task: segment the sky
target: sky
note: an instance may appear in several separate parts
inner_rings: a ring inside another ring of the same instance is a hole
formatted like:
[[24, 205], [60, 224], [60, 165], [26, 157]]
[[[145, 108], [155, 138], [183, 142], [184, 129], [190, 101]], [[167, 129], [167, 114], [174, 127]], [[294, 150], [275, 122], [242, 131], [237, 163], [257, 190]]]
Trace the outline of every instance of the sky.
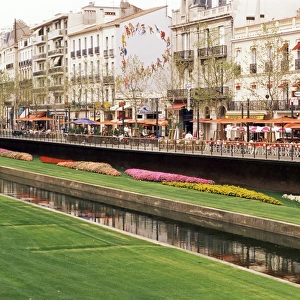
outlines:
[[[30, 26], [40, 23], [51, 18], [57, 13], [78, 12], [84, 6], [88, 5], [89, 2], [95, 2], [96, 6], [106, 5], [117, 6], [120, 4], [120, 0], [52, 0], [48, 1], [34, 0], [21, 0], [11, 1], [5, 1], [5, 2], [0, 11], [0, 29], [7, 27], [11, 27], [13, 24], [15, 19], [20, 19]], [[169, 5], [170, 16], [171, 14], [171, 9], [178, 9], [180, 5], [180, 0], [128, 0], [128, 2], [143, 9], [159, 6]]]

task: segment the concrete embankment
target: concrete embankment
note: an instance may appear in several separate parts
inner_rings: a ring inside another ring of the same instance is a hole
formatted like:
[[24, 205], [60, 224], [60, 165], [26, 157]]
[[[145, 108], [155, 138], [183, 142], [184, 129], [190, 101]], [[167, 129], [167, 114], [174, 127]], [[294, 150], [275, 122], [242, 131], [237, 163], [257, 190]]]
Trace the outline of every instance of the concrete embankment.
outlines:
[[245, 236], [286, 246], [296, 247], [300, 247], [300, 226], [298, 225], [262, 218], [196, 205], [136, 193], [95, 185], [65, 179], [1, 166], [0, 169], [0, 177], [20, 183], [88, 200], [96, 201], [140, 212], [191, 224], [215, 229]]

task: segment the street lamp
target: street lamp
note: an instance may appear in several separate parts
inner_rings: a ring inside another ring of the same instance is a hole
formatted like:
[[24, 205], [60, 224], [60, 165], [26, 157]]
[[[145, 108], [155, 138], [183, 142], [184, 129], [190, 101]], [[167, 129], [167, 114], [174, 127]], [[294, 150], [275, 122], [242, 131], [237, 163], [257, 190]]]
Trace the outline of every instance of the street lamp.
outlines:
[[[247, 117], [249, 120], [250, 114], [250, 97], [248, 97], [247, 100]], [[248, 120], [246, 124], [247, 132], [247, 141], [248, 143], [250, 139], [249, 138], [250, 133], [249, 128], [249, 124]]]
[[192, 88], [192, 87], [191, 83], [187, 83], [186, 85], [187, 93], [187, 109], [189, 112], [190, 108], [190, 92]]

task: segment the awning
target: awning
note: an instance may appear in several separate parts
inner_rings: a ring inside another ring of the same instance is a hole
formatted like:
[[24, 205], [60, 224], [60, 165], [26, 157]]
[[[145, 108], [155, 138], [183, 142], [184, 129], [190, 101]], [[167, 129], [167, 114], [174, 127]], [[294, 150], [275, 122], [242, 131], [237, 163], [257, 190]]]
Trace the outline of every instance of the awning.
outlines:
[[283, 88], [287, 86], [287, 84], [288, 83], [284, 82], [280, 84], [279, 83], [278, 88]]
[[298, 42], [292, 50], [298, 50], [300, 47], [300, 42]]
[[300, 81], [295, 83], [291, 86], [296, 87], [300, 87]]
[[122, 108], [124, 107], [124, 110], [131, 107], [131, 105], [129, 104], [124, 105], [123, 107], [122, 106], [117, 108], [117, 111], [122, 111]]
[[187, 105], [184, 103], [175, 103], [167, 108], [169, 109], [167, 110], [175, 110], [175, 111], [179, 110]]
[[118, 103], [117, 105], [115, 105], [111, 107], [110, 106], [110, 111], [114, 111], [119, 108], [119, 107]]
[[278, 50], [281, 51], [285, 51], [288, 47], [288, 43], [284, 43], [280, 49]]
[[290, 124], [286, 124], [284, 127], [284, 128], [299, 129], [300, 129], [300, 123], [293, 123], [295, 124], [291, 123]]
[[[147, 125], [157, 126], [156, 125], [156, 119], [149, 119], [147, 120], [148, 119], [144, 120], [144, 124]], [[158, 120], [158, 126], [167, 126], [168, 124], [168, 120]]]

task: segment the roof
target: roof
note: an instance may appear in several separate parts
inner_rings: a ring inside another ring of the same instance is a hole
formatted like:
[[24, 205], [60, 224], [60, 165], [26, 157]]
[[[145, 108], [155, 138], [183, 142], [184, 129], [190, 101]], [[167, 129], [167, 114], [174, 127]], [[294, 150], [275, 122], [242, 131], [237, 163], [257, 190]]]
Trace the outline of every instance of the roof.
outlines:
[[145, 10], [141, 10], [140, 12], [133, 14], [130, 15], [122, 18], [118, 18], [112, 21], [105, 23], [93, 25], [81, 30], [73, 32], [67, 35], [69, 36], [69, 37], [83, 33], [89, 32], [95, 30], [95, 31], [100, 29], [116, 26], [114, 27], [119, 27], [121, 23], [126, 22], [133, 19], [143, 16], [162, 9], [168, 7], [166, 6], [161, 6], [157, 7], [151, 8]]

